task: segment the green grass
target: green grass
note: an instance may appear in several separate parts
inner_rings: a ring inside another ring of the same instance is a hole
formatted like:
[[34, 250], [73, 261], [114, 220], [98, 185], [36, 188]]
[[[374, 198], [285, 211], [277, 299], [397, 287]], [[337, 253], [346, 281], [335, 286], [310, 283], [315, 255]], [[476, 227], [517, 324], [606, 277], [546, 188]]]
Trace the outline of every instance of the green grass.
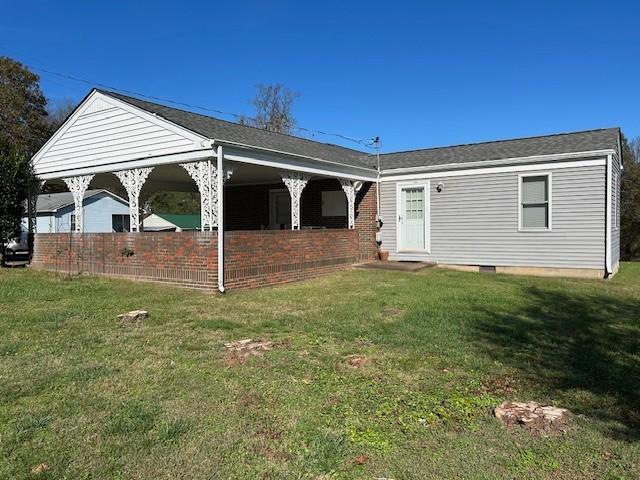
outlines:
[[[382, 271], [354, 271], [278, 288], [214, 295], [143, 283], [84, 277], [70, 280], [50, 274], [26, 270], [0, 270], [0, 478], [114, 479], [289, 478], [466, 478], [503, 479], [640, 478], [640, 264], [625, 264], [612, 282], [473, 274], [433, 269], [416, 274]], [[504, 429], [492, 416], [491, 407], [507, 399], [552, 402], [575, 412], [567, 433], [547, 438]], [[275, 349], [241, 364], [226, 360], [223, 342], [250, 337], [275, 341]], [[137, 308], [148, 309], [151, 317], [140, 327], [122, 327], [115, 315]], [[348, 355], [366, 355], [370, 360], [357, 370], [348, 366]], [[50, 469], [34, 475], [30, 469], [45, 462]]]

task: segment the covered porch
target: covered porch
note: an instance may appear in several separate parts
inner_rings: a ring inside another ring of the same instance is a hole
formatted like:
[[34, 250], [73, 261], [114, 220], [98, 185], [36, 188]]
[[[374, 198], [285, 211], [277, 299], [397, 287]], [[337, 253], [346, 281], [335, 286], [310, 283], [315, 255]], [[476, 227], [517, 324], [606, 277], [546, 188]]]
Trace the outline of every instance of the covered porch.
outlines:
[[[65, 186], [73, 194], [75, 206], [74, 232], [70, 234], [36, 234], [33, 266], [61, 271], [98, 273], [169, 282], [209, 288], [215, 284], [221, 292], [229, 282], [234, 286], [255, 286], [279, 283], [335, 269], [375, 255], [377, 196], [375, 170], [354, 159], [364, 154], [351, 150], [255, 129], [173, 109], [159, 113], [151, 110], [164, 107], [155, 104], [145, 109], [128, 101], [94, 90], [34, 158], [35, 172], [41, 181]], [[200, 199], [200, 232], [144, 232], [142, 207], [149, 196], [160, 191], [194, 192]], [[129, 200], [130, 212], [128, 233], [83, 234], [83, 198], [87, 188], [103, 188], [120, 193]], [[218, 127], [229, 136], [243, 134], [262, 146], [204, 137], [200, 131], [176, 124], [176, 119], [187, 125], [204, 118], [209, 120], [208, 128]], [[316, 157], [318, 144], [331, 160]], [[224, 128], [241, 129], [231, 133]], [[343, 154], [345, 162], [335, 160]]]

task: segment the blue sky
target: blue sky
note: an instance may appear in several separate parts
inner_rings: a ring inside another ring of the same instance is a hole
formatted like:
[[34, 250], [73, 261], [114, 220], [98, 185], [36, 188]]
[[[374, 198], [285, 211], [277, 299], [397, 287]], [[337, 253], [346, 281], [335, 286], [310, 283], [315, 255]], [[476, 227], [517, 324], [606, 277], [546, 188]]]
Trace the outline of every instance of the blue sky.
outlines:
[[[102, 1], [40, 1], [20, 2], [0, 0], [0, 52], [28, 64], [129, 90], [232, 112], [251, 114], [250, 100], [258, 83], [280, 82], [300, 93], [294, 110], [299, 126], [337, 132], [361, 139], [381, 135], [384, 151], [390, 151], [615, 126], [620, 126], [628, 137], [640, 136], [640, 2], [547, 1], [527, 2], [322, 2]], [[42, 86], [49, 99], [83, 98], [90, 86], [42, 73]], [[317, 136], [317, 140], [356, 146], [333, 137]]]

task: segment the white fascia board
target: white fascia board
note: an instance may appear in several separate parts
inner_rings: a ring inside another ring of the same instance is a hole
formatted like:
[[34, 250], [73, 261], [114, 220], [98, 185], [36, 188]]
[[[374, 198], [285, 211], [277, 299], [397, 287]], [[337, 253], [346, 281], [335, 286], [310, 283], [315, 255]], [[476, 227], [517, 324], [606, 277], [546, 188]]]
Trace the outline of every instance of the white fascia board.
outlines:
[[556, 154], [516, 157], [494, 160], [485, 160], [473, 162], [454, 163], [438, 165], [410, 167], [393, 169], [382, 169], [382, 177], [386, 176], [434, 171], [466, 170], [470, 168], [496, 166], [538, 162], [545, 162], [564, 161], [570, 159], [581, 158], [604, 157], [610, 154], [615, 154], [616, 152], [610, 149], [603, 150], [598, 150], [579, 152], [572, 152]]
[[[276, 155], [270, 154], [267, 150], [261, 151], [252, 147], [244, 148], [237, 148], [229, 147], [224, 149], [224, 159], [226, 160], [269, 167], [281, 170], [288, 170], [323, 176], [344, 178], [346, 179], [376, 182], [376, 174], [375, 170], [324, 161], [321, 165], [318, 164], [319, 160], [300, 156], [294, 156], [284, 153]], [[221, 141], [215, 140], [215, 144], [227, 146], [227, 143]]]
[[501, 167], [495, 167], [479, 168], [460, 170], [443, 171], [428, 173], [402, 174], [391, 176], [381, 178], [381, 182], [397, 181], [449, 177], [476, 175], [532, 171], [548, 169], [557, 169], [606, 165], [606, 157], [596, 159], [576, 161], [571, 161], [552, 163], [537, 163], [525, 165], [516, 165]]
[[153, 157], [147, 157], [121, 162], [62, 170], [42, 173], [36, 172], [37, 177], [42, 180], [58, 179], [59, 178], [102, 173], [111, 173], [116, 171], [146, 167], [152, 167], [161, 165], [183, 163], [209, 159], [215, 156], [211, 149], [204, 149], [172, 154]]
[[211, 147], [211, 141], [205, 137], [157, 115], [123, 101], [102, 93], [94, 89], [87, 96], [67, 119], [62, 125], [32, 158], [32, 163], [36, 168], [39, 161], [65, 132], [71, 127], [78, 118], [85, 113], [88, 108], [95, 100], [99, 99], [104, 102], [138, 116], [152, 123], [192, 141], [197, 145], [201, 147]]

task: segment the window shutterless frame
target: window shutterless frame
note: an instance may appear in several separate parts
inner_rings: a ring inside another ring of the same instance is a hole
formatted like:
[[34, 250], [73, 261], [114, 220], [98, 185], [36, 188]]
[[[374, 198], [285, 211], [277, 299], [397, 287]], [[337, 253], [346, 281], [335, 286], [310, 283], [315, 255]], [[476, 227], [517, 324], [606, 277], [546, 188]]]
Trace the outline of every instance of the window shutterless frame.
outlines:
[[[547, 232], [552, 231], [552, 172], [536, 172], [532, 171], [531, 173], [521, 174], [518, 175], [518, 231], [523, 232]], [[547, 201], [545, 202], [547, 207], [547, 227], [527, 227], [523, 226], [523, 208], [524, 208], [522, 195], [523, 185], [523, 179], [532, 177], [546, 177], [547, 184]]]

